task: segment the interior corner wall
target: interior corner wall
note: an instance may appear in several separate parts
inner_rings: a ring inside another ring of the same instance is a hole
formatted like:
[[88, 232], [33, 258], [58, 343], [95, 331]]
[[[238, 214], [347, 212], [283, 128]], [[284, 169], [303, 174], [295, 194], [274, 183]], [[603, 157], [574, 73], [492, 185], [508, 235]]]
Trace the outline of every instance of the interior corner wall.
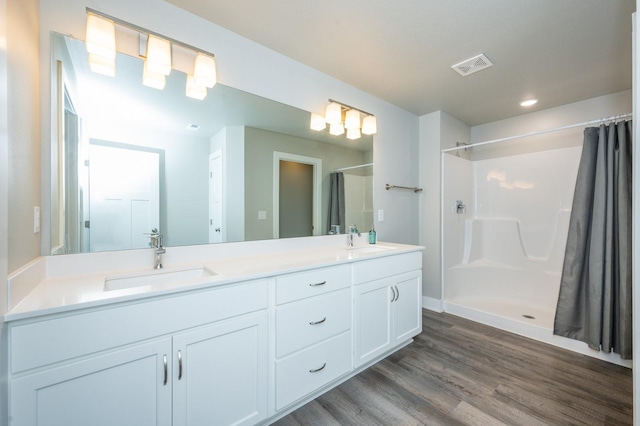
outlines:
[[40, 252], [40, 233], [34, 233], [34, 206], [40, 206], [40, 118], [39, 29], [39, 0], [7, 0], [7, 71], [8, 89], [7, 93], [8, 149], [8, 219], [10, 225], [8, 231], [8, 268], [10, 272], [39, 256]]
[[423, 254], [423, 297], [435, 300], [442, 300], [441, 217], [441, 150], [457, 146], [455, 142], [468, 143], [470, 139], [470, 128], [466, 124], [443, 111], [438, 111], [419, 118], [419, 157], [420, 185], [423, 189], [419, 209], [419, 244], [425, 247]]
[[[8, 256], [8, 111], [7, 56], [7, 49], [0, 46], [0, 426], [8, 426], [8, 350], [6, 329], [4, 325], [4, 317], [8, 308], [7, 260]], [[7, 36], [8, 11], [7, 0], [0, 0], [0, 40], [6, 40]]]

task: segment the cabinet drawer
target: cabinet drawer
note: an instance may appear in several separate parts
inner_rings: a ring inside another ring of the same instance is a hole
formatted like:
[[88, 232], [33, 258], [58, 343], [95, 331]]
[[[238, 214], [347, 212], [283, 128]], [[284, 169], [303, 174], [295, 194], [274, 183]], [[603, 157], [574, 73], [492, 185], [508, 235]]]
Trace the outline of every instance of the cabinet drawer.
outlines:
[[260, 280], [232, 286], [219, 288], [137, 303], [121, 305], [58, 317], [36, 322], [11, 325], [9, 331], [11, 362], [10, 370], [14, 374], [29, 369], [144, 340], [266, 308], [268, 302], [266, 281]]
[[322, 268], [284, 276], [276, 278], [276, 304], [282, 304], [301, 299], [310, 297], [348, 287], [351, 281], [350, 265], [342, 265], [340, 266]]
[[381, 257], [374, 260], [370, 260], [354, 263], [354, 283], [358, 284], [417, 270], [422, 268], [422, 252], [413, 252], [385, 257]]
[[287, 358], [276, 362], [276, 409], [280, 409], [321, 387], [351, 370], [351, 331], [342, 334], [293, 355]]
[[351, 326], [351, 293], [349, 288], [278, 307], [276, 311], [276, 356], [281, 357], [293, 352], [321, 341], [327, 338], [349, 330]]

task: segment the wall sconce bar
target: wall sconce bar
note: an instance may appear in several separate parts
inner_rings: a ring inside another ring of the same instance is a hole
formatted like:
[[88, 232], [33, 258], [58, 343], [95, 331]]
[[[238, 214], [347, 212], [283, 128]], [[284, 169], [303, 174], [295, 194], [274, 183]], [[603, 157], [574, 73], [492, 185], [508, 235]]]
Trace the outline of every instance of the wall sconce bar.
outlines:
[[358, 108], [353, 107], [344, 103], [332, 99], [328, 99], [329, 102], [331, 103], [335, 103], [341, 105], [343, 108], [351, 110], [355, 110], [360, 112], [368, 116], [374, 116], [374, 114], [367, 112]]
[[87, 14], [92, 14], [111, 20], [116, 24], [130, 29], [143, 34], [152, 35], [168, 41], [175, 45], [177, 45], [197, 53], [202, 53], [214, 57], [216, 56], [212, 53], [204, 50], [185, 43], [166, 36], [128, 22], [120, 19], [98, 11], [87, 6], [86, 11]]

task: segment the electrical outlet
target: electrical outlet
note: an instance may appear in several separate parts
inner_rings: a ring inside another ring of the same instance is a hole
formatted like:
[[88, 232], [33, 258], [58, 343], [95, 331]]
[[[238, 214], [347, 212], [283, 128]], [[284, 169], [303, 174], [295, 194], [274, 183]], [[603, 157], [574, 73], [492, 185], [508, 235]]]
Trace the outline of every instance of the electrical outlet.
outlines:
[[258, 220], [266, 220], [267, 218], [267, 212], [265, 211], [258, 211]]
[[384, 210], [380, 209], [379, 211], [378, 209], [378, 222], [383, 222], [384, 220]]
[[36, 234], [40, 232], [40, 207], [38, 206], [34, 206], [33, 213], [33, 218], [34, 222], [33, 229], [33, 233]]

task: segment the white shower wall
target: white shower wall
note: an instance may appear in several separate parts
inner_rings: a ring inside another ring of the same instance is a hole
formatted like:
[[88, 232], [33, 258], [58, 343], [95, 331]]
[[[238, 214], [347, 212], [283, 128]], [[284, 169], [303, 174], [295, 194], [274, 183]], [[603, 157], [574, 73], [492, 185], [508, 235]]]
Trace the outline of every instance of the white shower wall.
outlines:
[[[572, 201], [581, 147], [561, 149], [473, 161], [444, 154], [443, 215], [443, 282], [445, 303], [463, 306], [548, 328], [552, 328]], [[457, 199], [466, 203], [466, 213], [458, 214], [453, 210]]]

